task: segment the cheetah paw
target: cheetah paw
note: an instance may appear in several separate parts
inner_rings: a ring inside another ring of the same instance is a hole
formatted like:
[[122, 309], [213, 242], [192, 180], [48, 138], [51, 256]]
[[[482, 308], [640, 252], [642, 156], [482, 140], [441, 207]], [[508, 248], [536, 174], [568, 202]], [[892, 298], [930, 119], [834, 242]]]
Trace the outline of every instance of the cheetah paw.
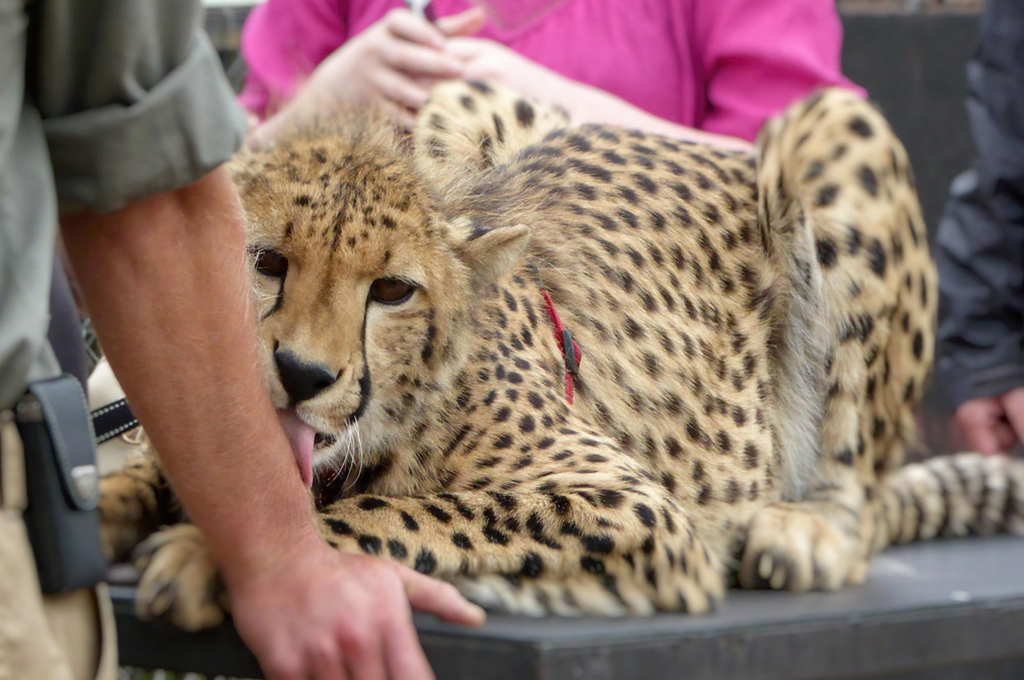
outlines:
[[856, 538], [846, 534], [809, 506], [780, 504], [766, 509], [757, 515], [750, 525], [739, 574], [740, 585], [745, 588], [782, 590], [802, 592], [813, 590], [837, 590], [841, 587], [863, 581], [867, 571], [867, 562], [859, 553], [859, 544]]
[[133, 546], [138, 543], [140, 527], [143, 523], [143, 510], [141, 498], [137, 495], [137, 490], [130, 485], [135, 481], [117, 474], [100, 480], [101, 495], [99, 504], [101, 545], [105, 556], [109, 562], [118, 562], [128, 557]]
[[223, 622], [227, 608], [227, 597], [217, 566], [204, 538], [196, 526], [188, 524], [180, 524], [155, 532], [135, 550], [136, 567], [143, 573], [137, 590], [136, 611], [140, 618], [148, 619], [169, 620], [177, 627], [189, 631], [195, 631], [216, 626]]

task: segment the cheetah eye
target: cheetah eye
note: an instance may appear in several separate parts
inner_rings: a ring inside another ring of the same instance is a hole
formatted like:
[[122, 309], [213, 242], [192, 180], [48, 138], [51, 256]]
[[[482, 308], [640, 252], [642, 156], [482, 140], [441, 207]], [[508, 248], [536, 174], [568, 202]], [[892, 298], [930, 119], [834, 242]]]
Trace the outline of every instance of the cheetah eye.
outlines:
[[283, 279], [287, 273], [288, 269], [288, 260], [280, 253], [271, 249], [258, 249], [255, 253], [255, 267], [260, 274], [267, 277]]
[[416, 286], [406, 281], [400, 279], [390, 278], [384, 278], [375, 280], [370, 288], [370, 299], [375, 302], [391, 305], [397, 305], [406, 302], [416, 290]]

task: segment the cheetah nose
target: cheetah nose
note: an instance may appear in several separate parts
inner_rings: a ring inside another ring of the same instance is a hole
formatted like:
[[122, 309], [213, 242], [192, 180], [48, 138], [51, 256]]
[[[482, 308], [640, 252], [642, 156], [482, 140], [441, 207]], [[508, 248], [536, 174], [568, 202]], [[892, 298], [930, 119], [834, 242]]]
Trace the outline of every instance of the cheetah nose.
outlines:
[[295, 353], [285, 350], [274, 351], [274, 358], [282, 386], [293, 404], [308, 400], [320, 393], [335, 383], [337, 378], [327, 367], [321, 364], [303, 362]]

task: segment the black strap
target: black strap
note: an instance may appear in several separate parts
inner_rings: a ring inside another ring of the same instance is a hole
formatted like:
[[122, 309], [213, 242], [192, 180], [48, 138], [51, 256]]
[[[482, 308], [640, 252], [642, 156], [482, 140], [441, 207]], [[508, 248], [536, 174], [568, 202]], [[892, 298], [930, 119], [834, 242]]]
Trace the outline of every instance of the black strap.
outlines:
[[131, 430], [139, 426], [138, 422], [125, 399], [121, 399], [91, 412], [92, 421], [96, 436], [96, 443], [101, 444], [115, 437]]

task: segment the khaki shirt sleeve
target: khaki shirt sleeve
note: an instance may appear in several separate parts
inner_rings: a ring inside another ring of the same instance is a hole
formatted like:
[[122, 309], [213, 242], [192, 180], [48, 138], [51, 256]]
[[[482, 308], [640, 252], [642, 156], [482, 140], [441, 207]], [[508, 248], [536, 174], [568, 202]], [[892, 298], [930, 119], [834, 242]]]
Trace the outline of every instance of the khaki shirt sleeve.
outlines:
[[37, 30], [31, 50], [36, 71], [29, 74], [28, 91], [42, 115], [62, 212], [87, 206], [100, 212], [120, 209], [134, 201], [188, 185], [230, 158], [243, 140], [247, 121], [223, 73], [218, 56], [201, 28], [202, 9], [198, 0], [36, 0], [31, 5]]

